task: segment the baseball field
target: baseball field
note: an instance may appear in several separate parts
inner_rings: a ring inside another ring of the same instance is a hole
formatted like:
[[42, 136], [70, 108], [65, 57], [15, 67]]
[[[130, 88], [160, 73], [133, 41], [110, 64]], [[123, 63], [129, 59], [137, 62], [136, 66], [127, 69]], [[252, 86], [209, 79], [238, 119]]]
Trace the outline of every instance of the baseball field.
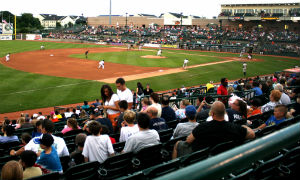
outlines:
[[[100, 97], [100, 89], [102, 85], [108, 83], [115, 89], [114, 80], [119, 77], [124, 77], [127, 85], [131, 90], [136, 90], [136, 83], [141, 82], [144, 86], [148, 83], [153, 90], [159, 91], [178, 88], [183, 85], [187, 87], [205, 84], [210, 81], [218, 82], [222, 77], [226, 77], [230, 80], [238, 79], [242, 77], [242, 64], [247, 58], [238, 58], [239, 54], [237, 54], [163, 49], [162, 57], [156, 57], [157, 49], [143, 49], [141, 52], [136, 49], [128, 51], [123, 47], [104, 46], [92, 44], [82, 44], [33, 41], [0, 41], [0, 55], [1, 59], [0, 68], [0, 114], [4, 113], [32, 109], [56, 106], [82, 102], [85, 100], [91, 101]], [[299, 58], [278, 57], [254, 55], [254, 61], [247, 61], [247, 76], [253, 76], [269, 74], [299, 65]], [[189, 58], [188, 69], [184, 70], [181, 68], [184, 58]], [[98, 69], [98, 63], [100, 59], [105, 59], [105, 69]], [[11, 53], [9, 62], [4, 61], [6, 53]], [[86, 60], [84, 52], [89, 50], [88, 58]], [[45, 50], [40, 50], [41, 45], [45, 45]]]

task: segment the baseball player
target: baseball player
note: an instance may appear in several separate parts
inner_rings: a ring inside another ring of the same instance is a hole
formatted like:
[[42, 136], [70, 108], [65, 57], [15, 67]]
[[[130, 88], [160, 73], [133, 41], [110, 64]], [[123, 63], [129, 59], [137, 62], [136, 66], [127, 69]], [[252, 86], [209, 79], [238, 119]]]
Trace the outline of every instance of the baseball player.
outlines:
[[242, 58], [244, 53], [245, 53], [245, 48], [244, 46], [240, 53], [240, 58]]
[[243, 73], [244, 77], [246, 77], [247, 63], [245, 61], [243, 64]]
[[161, 56], [162, 54], [162, 50], [160, 48], [157, 53], [157, 56]]
[[44, 45], [41, 45], [40, 48], [40, 50], [44, 50], [45, 49]]
[[183, 68], [184, 70], [185, 68], [186, 70], [187, 64], [189, 61], [188, 59], [184, 59]]
[[88, 56], [89, 51], [88, 49], [85, 53], [85, 56], [87, 60]]
[[9, 52], [6, 56], [6, 61], [7, 63], [10, 59], [10, 54]]
[[104, 60], [101, 60], [100, 62], [99, 60], [99, 64], [98, 68], [99, 70], [102, 66], [102, 69], [104, 69]]
[[131, 45], [129, 43], [127, 46], [127, 50], [130, 50], [131, 49]]
[[143, 45], [141, 43], [139, 46], [139, 50], [142, 50]]

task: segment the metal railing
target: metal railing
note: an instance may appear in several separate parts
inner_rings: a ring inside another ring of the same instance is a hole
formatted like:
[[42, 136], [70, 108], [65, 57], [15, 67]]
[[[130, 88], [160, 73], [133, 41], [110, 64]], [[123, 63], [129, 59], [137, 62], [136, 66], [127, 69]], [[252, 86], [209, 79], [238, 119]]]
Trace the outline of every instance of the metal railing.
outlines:
[[279, 151], [283, 148], [293, 144], [300, 140], [300, 122], [295, 124], [271, 134], [233, 149], [197, 163], [195, 164], [179, 170], [160, 177], [155, 180], [161, 180], [170, 179], [175, 180], [188, 179], [192, 180], [209, 179], [218, 179], [223, 177], [229, 174], [235, 170], [245, 168], [255, 161], [260, 160], [266, 157], [271, 154], [275, 153]]

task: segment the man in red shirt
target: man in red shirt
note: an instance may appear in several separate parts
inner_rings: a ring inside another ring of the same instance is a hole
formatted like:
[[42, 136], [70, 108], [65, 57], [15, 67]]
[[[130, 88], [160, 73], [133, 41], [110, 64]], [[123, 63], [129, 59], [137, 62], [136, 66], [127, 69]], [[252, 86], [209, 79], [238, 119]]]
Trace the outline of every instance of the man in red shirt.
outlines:
[[[221, 81], [221, 85], [218, 87], [217, 92], [218, 95], [228, 95], [227, 87], [228, 85], [228, 79], [226, 78], [222, 78]], [[220, 102], [221, 100], [226, 106], [227, 102], [227, 98], [219, 98]]]

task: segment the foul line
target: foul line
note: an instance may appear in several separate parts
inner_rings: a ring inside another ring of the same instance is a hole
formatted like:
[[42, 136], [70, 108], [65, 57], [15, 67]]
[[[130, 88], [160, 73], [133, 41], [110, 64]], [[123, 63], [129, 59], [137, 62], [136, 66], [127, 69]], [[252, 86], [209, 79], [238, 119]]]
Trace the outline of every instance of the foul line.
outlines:
[[0, 96], [10, 95], [17, 94], [28, 93], [38, 91], [50, 89], [65, 87], [77, 85], [82, 84], [90, 83], [99, 82], [97, 81], [92, 80], [91, 82], [86, 82], [78, 83], [68, 84], [56, 86], [44, 88], [39, 89], [35, 89], [31, 90], [21, 91], [10, 93], [4, 94], [0, 94]]

